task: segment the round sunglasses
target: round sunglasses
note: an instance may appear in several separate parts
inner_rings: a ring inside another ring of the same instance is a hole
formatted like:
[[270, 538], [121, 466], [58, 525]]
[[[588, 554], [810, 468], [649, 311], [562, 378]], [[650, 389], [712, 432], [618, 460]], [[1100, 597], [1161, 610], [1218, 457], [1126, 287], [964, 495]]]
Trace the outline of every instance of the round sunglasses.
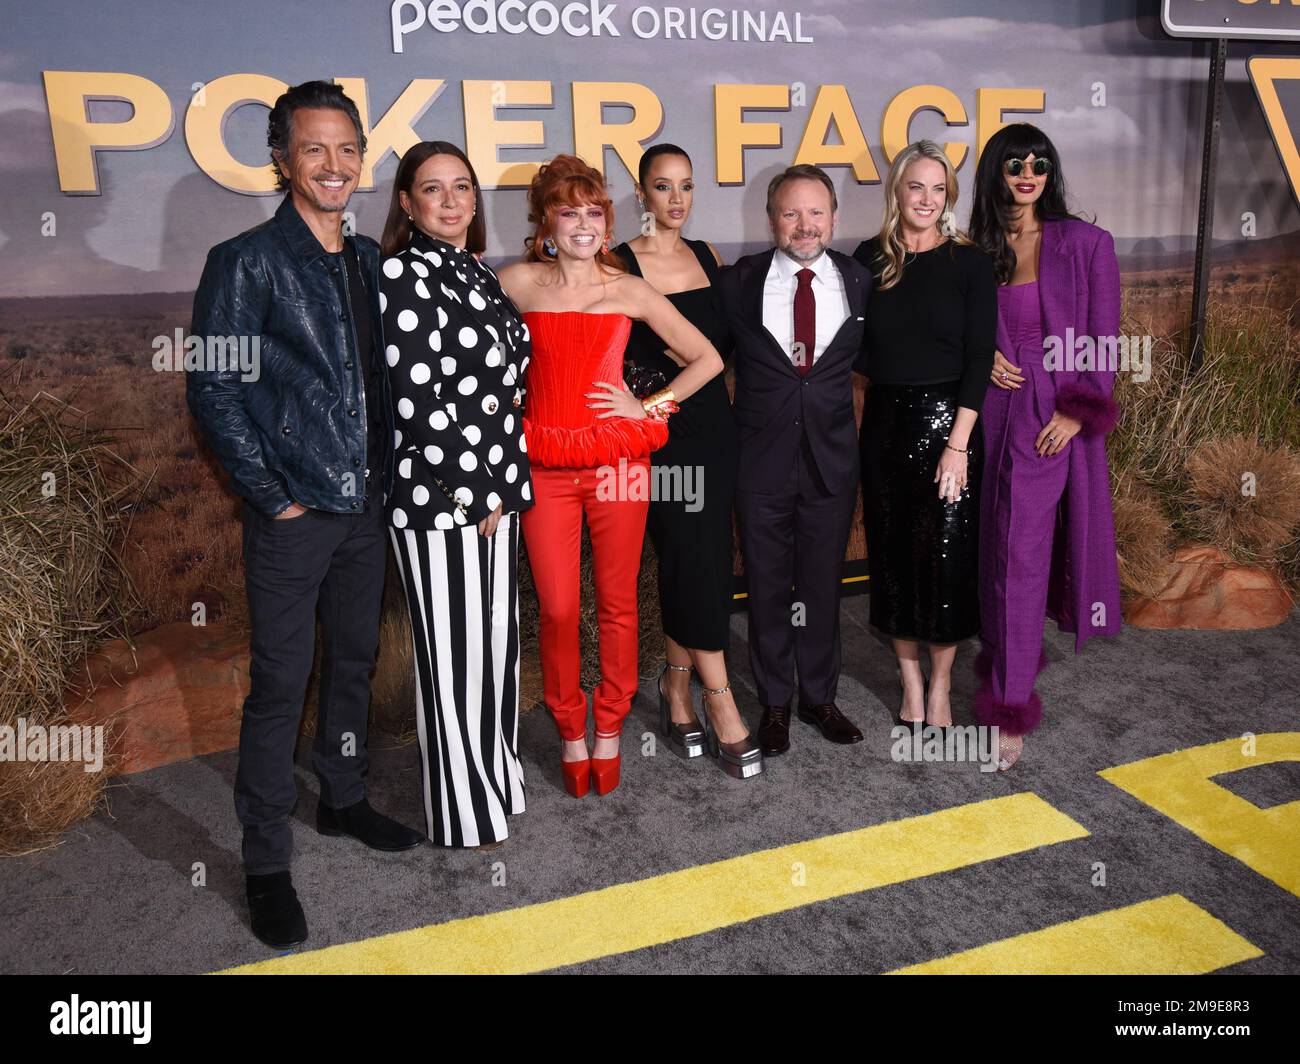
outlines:
[[1004, 164], [1004, 168], [1007, 175], [1013, 177], [1020, 177], [1027, 165], [1032, 168], [1032, 173], [1036, 176], [1043, 176], [1049, 173], [1051, 169], [1050, 159], [1044, 158], [1036, 158], [1029, 164], [1024, 159], [1016, 158], [1010, 158]]

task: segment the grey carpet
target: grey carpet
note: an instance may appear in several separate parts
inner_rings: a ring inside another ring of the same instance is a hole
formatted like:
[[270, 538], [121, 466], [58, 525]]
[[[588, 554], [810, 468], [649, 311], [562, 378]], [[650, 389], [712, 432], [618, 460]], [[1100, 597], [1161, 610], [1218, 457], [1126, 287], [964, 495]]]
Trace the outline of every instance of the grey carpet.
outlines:
[[[796, 720], [792, 748], [753, 782], [732, 781], [706, 760], [684, 763], [665, 750], [643, 758], [637, 738], [656, 724], [647, 680], [625, 732], [623, 785], [612, 796], [574, 801], [560, 787], [555, 729], [541, 708], [523, 716], [520, 740], [528, 788], [528, 810], [513, 819], [511, 840], [489, 853], [421, 848], [402, 854], [374, 854], [352, 840], [319, 838], [313, 829], [316, 787], [305, 748], [300, 751], [294, 878], [312, 928], [307, 949], [548, 900], [719, 859], [1021, 791], [1034, 793], [1090, 830], [1090, 836], [923, 879], [827, 901], [665, 945], [595, 960], [565, 972], [880, 972], [1161, 895], [1180, 892], [1258, 946], [1265, 955], [1226, 970], [1246, 973], [1300, 972], [1300, 906], [1294, 896], [1100, 778], [1099, 769], [1239, 735], [1300, 728], [1300, 612], [1276, 629], [1244, 633], [1124, 631], [1116, 640], [1095, 640], [1076, 658], [1071, 639], [1046, 626], [1050, 666], [1039, 681], [1046, 717], [1011, 774], [980, 773], [970, 764], [902, 764], [891, 761], [889, 728], [899, 700], [892, 654], [866, 624], [866, 597], [843, 602], [844, 666], [838, 704], [867, 734], [857, 747], [835, 747]], [[56, 850], [0, 862], [7, 920], [0, 931], [0, 971], [42, 973], [205, 972], [273, 956], [249, 933], [231, 792], [236, 760], [231, 751], [115, 781], [106, 808], [76, 827]], [[373, 753], [367, 792], [374, 806], [415, 826], [421, 820], [417, 750], [415, 746]], [[1262, 808], [1300, 799], [1300, 764], [1244, 769], [1221, 782]], [[753, 726], [758, 713], [747, 660], [745, 615], [735, 616], [730, 661], [739, 703]], [[957, 723], [969, 722], [972, 645], [959, 652], [953, 702]], [[1106, 864], [1107, 886], [1091, 885], [1096, 861]], [[493, 865], [504, 862], [506, 884], [493, 886]], [[199, 863], [206, 869], [206, 886], [191, 885]]]

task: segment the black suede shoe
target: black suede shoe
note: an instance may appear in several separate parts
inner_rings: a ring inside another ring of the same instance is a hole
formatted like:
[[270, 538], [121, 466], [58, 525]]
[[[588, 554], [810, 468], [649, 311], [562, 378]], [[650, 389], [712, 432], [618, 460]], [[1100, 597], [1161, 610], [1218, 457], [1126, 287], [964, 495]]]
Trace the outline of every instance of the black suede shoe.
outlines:
[[292, 884], [289, 870], [266, 874], [250, 874], [246, 876], [246, 886], [252, 931], [261, 941], [275, 949], [288, 949], [303, 943], [308, 937], [305, 915]]
[[318, 806], [317, 828], [321, 834], [329, 836], [347, 835], [358, 839], [373, 849], [390, 852], [406, 850], [419, 845], [424, 839], [423, 834], [400, 824], [372, 809], [365, 798], [353, 805], [340, 809], [333, 809], [322, 802]]

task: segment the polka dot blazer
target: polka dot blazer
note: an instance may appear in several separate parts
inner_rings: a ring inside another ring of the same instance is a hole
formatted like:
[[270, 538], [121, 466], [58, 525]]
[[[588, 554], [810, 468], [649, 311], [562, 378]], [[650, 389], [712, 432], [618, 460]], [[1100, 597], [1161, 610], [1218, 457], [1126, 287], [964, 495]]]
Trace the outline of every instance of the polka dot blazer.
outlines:
[[380, 294], [387, 368], [395, 407], [394, 458], [396, 468], [392, 492], [386, 499], [386, 514], [393, 527], [446, 530], [480, 521], [501, 504], [504, 513], [527, 511], [533, 501], [521, 413], [524, 374], [532, 352], [528, 329], [491, 270], [469, 253], [415, 229], [408, 248], [380, 263]]

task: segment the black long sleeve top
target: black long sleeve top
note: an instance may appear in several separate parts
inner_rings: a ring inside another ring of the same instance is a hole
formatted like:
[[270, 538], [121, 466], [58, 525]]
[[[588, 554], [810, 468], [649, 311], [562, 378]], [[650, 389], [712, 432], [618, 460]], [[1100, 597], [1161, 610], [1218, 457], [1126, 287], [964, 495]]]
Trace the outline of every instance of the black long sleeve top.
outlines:
[[876, 238], [861, 243], [852, 256], [869, 270], [876, 281], [866, 307], [862, 363], [869, 378], [879, 384], [920, 385], [959, 381], [958, 405], [980, 412], [993, 366], [998, 311], [996, 277], [992, 259], [979, 247], [947, 241], [928, 251], [907, 255], [901, 279], [886, 291], [878, 288], [882, 265], [877, 259], [879, 244]]

